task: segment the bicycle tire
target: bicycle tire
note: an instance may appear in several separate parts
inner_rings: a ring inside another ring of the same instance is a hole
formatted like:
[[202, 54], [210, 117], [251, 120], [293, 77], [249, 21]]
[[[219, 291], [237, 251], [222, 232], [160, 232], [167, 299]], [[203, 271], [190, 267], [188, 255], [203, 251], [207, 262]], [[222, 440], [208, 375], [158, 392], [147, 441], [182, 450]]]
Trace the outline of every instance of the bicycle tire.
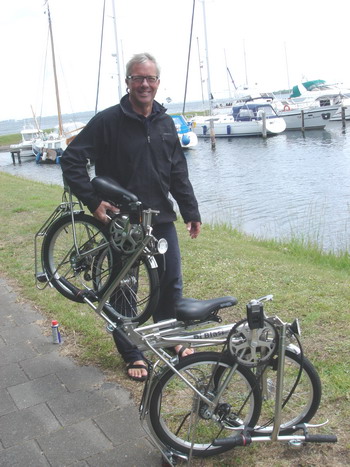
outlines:
[[[96, 301], [101, 297], [110, 285], [121, 267], [121, 256], [113, 249], [108, 240], [108, 234], [104, 225], [96, 219], [83, 213], [76, 213], [74, 218], [76, 237], [80, 253], [88, 253], [82, 260], [77, 257], [74, 249], [72, 220], [70, 214], [62, 217], [53, 223], [47, 232], [42, 245], [42, 257], [43, 267], [52, 285], [65, 297], [75, 302], [84, 303], [84, 295], [91, 289], [94, 293], [89, 295], [89, 300]], [[119, 296], [119, 304], [124, 304], [115, 310], [116, 314], [122, 317], [128, 316], [133, 322], [144, 323], [151, 316], [158, 302], [159, 294], [159, 283], [157, 269], [153, 268], [148, 257], [144, 256], [136, 262], [110, 298]], [[107, 244], [105, 248], [99, 250], [99, 246]], [[129, 311], [125, 306], [129, 302]], [[137, 284], [135, 285], [137, 272]], [[118, 303], [114, 299], [114, 305]], [[133, 285], [128, 287], [128, 283]]]
[[[287, 398], [294, 385], [302, 364], [302, 371], [300, 380], [292, 395], [283, 408], [281, 421], [280, 432], [287, 433], [295, 425], [309, 422], [317, 412], [320, 404], [322, 392], [321, 382], [318, 373], [310, 361], [299, 353], [296, 353], [287, 348], [285, 354], [285, 359], [283, 383], [283, 399]], [[276, 385], [278, 358], [277, 354], [272, 360], [265, 370], [266, 374], [267, 388], [267, 394], [265, 394], [261, 417], [259, 421], [260, 425], [263, 425], [273, 418], [275, 407]]]
[[[199, 399], [192, 389], [188, 387], [178, 375], [169, 369], [161, 377], [152, 392], [150, 400], [150, 420], [154, 433], [164, 445], [179, 452], [186, 454], [192, 452], [193, 456], [204, 457], [211, 456], [227, 451], [231, 447], [223, 446], [212, 446], [215, 438], [231, 437], [240, 432], [237, 430], [223, 429], [218, 421], [207, 415], [205, 404], [198, 401]], [[250, 369], [238, 365], [237, 369], [223, 393], [217, 407], [218, 411], [230, 407], [230, 413], [223, 415], [227, 424], [237, 427], [243, 425], [247, 427], [254, 427], [259, 418], [261, 406], [261, 393], [255, 377]], [[175, 367], [177, 371], [184, 375], [199, 391], [204, 392], [210, 397], [218, 388], [219, 382], [223, 381], [228, 372], [232, 367], [232, 362], [226, 354], [215, 352], [199, 352], [181, 359]], [[193, 416], [197, 419], [193, 434], [191, 430], [191, 420]], [[198, 413], [193, 415], [197, 403]], [[208, 393], [208, 383], [210, 387]]]
[[109, 302], [119, 316], [129, 318], [134, 322], [141, 324], [145, 323], [152, 315], [158, 303], [159, 297], [159, 282], [158, 271], [151, 264], [150, 259], [146, 256], [141, 256], [134, 264], [116, 289], [109, 298]]
[[[83, 294], [90, 290], [94, 290], [92, 278], [92, 269], [95, 256], [89, 255], [84, 258], [79, 260], [74, 248], [72, 219], [70, 214], [61, 217], [50, 226], [44, 238], [42, 246], [42, 257], [43, 267], [50, 282], [62, 295], [71, 300], [80, 303], [84, 303]], [[74, 215], [74, 219], [76, 234], [76, 240], [78, 245], [79, 253], [86, 253], [101, 244], [101, 242], [108, 244], [108, 240], [107, 235], [104, 230], [104, 225], [96, 219], [83, 213], [78, 213]], [[109, 262], [103, 277], [101, 277], [100, 288], [101, 293], [108, 287], [114, 266], [115, 256], [111, 247], [107, 247], [108, 253], [105, 257]], [[95, 300], [92, 294], [91, 299]]]

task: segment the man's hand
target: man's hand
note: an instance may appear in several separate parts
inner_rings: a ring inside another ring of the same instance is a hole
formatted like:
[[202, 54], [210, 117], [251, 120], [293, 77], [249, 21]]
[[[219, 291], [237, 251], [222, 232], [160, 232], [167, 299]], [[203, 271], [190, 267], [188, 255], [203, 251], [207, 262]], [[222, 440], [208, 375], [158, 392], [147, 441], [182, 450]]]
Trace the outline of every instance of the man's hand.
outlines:
[[189, 232], [190, 236], [192, 239], [197, 238], [200, 232], [201, 228], [201, 223], [197, 221], [192, 221], [187, 223], [187, 229]]
[[119, 209], [109, 203], [105, 201], [101, 201], [101, 202], [97, 209], [93, 212], [93, 216], [97, 219], [105, 224], [109, 223], [111, 219], [111, 218], [107, 213], [107, 211], [110, 211], [114, 213], [118, 213]]

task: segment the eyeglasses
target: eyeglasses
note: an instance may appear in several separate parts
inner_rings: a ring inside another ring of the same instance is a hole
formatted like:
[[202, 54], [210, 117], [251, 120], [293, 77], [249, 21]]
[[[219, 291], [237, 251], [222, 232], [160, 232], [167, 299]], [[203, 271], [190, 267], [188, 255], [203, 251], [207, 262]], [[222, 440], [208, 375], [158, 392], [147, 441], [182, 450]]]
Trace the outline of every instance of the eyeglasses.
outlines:
[[149, 84], [153, 84], [157, 82], [159, 78], [158, 76], [143, 76], [131, 75], [126, 77], [129, 79], [133, 82], [141, 84], [146, 78], [146, 80]]

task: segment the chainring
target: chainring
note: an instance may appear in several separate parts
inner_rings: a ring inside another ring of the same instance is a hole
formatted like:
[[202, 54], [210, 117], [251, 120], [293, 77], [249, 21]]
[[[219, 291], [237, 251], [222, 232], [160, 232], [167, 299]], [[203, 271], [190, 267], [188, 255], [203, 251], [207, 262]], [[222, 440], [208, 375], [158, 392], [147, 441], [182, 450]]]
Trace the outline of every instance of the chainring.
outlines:
[[247, 319], [243, 319], [235, 324], [228, 335], [227, 342], [228, 351], [230, 356], [234, 362], [250, 368], [262, 365], [268, 362], [278, 349], [279, 336], [276, 327], [271, 323], [265, 319], [264, 319], [262, 328], [250, 329]]

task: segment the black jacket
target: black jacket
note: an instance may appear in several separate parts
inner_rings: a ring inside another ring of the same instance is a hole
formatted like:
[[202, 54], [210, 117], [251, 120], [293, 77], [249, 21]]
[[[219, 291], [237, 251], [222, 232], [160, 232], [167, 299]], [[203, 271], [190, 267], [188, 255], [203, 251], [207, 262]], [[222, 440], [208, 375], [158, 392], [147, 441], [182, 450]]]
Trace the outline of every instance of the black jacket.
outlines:
[[171, 117], [165, 113], [166, 109], [154, 101], [152, 116], [145, 118], [137, 114], [132, 110], [127, 94], [119, 104], [102, 111], [92, 118], [86, 126], [73, 140], [62, 155], [61, 162], [63, 173], [74, 194], [88, 207], [91, 212], [95, 211], [101, 201], [96, 194], [91, 184], [86, 168], [88, 158], [95, 166], [95, 175], [106, 175], [112, 177], [124, 187], [135, 194], [146, 208], [158, 209], [161, 213], [155, 218], [155, 223], [169, 222], [176, 219], [172, 201], [169, 197], [169, 192], [177, 202], [184, 221], [200, 221], [198, 206], [188, 175], [187, 163], [180, 144], [175, 126]]

